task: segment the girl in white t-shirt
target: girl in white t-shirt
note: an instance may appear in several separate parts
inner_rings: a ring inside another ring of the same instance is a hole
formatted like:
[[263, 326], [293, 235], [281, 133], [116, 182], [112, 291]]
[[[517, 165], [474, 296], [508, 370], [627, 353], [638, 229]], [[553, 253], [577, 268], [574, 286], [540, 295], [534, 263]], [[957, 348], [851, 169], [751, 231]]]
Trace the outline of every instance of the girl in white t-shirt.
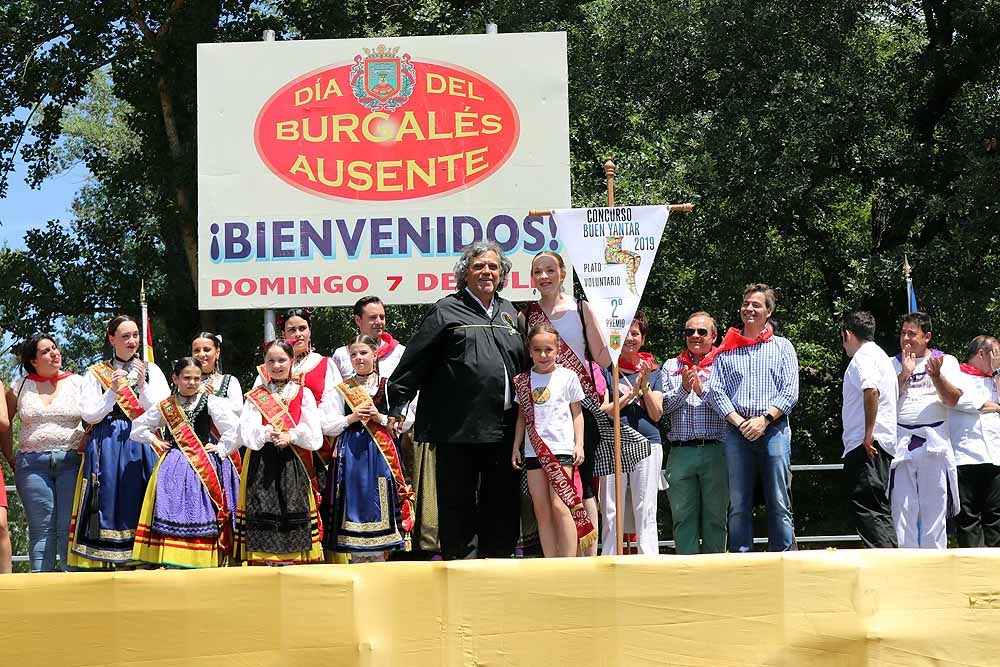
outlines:
[[[583, 417], [581, 405], [584, 395], [579, 379], [575, 373], [557, 364], [556, 360], [560, 347], [559, 335], [551, 325], [544, 323], [532, 327], [528, 334], [527, 343], [533, 366], [530, 373], [524, 373], [515, 378], [515, 386], [522, 385], [516, 398], [520, 407], [512, 453], [512, 465], [517, 469], [525, 467], [544, 557], [576, 557], [578, 546], [578, 533], [570, 509], [553, 487], [530, 437], [526, 437], [526, 429], [532, 423], [540, 439], [563, 468], [568, 479], [572, 480], [575, 467], [583, 463]], [[524, 395], [531, 395], [531, 406], [526, 406], [520, 398]], [[525, 450], [522, 464], [521, 444]]]

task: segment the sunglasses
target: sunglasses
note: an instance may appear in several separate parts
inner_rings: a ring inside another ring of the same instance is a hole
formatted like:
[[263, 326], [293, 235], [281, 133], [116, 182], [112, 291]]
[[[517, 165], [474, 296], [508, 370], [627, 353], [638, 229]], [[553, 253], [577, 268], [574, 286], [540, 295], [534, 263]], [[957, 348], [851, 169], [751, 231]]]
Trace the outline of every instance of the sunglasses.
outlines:
[[685, 328], [684, 331], [684, 336], [689, 337], [693, 336], [696, 334], [703, 337], [709, 335], [709, 330], [702, 328]]

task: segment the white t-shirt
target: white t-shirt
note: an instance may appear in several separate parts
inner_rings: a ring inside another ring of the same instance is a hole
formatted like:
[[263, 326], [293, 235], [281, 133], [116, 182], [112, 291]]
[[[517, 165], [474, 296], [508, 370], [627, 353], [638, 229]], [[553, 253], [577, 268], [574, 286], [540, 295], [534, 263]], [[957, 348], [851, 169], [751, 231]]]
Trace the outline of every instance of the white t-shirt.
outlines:
[[[930, 377], [926, 371], [926, 363], [930, 356], [918, 359], [904, 391], [898, 398], [897, 424], [921, 425], [948, 420], [948, 409], [940, 399]], [[941, 370], [942, 377], [954, 385], [959, 385], [961, 373], [958, 362], [954, 356], [945, 354]], [[893, 357], [892, 364], [897, 375], [903, 370], [899, 358]]]
[[1000, 413], [979, 413], [980, 408], [988, 401], [1000, 402], [995, 381], [991, 378], [984, 378], [962, 373], [958, 386], [963, 392], [955, 407], [949, 410], [948, 426], [951, 442], [955, 453], [956, 465], [972, 465], [986, 463], [1000, 466]]
[[879, 392], [878, 408], [873, 433], [874, 441], [881, 444], [888, 454], [893, 455], [896, 447], [896, 430], [898, 385], [897, 374], [890, 359], [878, 345], [870, 341], [863, 344], [854, 355], [844, 374], [842, 415], [844, 455], [862, 445], [865, 433], [864, 390], [875, 389]]
[[[542, 374], [531, 371], [531, 386], [534, 403], [535, 426], [538, 434], [554, 455], [572, 455], [575, 447], [575, 440], [570, 403], [582, 401], [584, 396], [579, 379], [575, 373], [561, 366], [557, 366], [552, 373]], [[525, 457], [537, 457], [527, 432], [524, 439]]]

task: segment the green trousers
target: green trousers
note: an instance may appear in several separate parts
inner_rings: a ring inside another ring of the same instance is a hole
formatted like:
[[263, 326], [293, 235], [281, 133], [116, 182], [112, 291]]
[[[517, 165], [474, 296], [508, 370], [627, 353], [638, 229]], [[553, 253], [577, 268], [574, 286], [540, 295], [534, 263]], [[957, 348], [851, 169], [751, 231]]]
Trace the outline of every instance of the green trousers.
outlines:
[[728, 473], [724, 447], [721, 441], [699, 447], [670, 447], [666, 468], [669, 485], [668, 492], [677, 554], [720, 553], [726, 551], [727, 519], [729, 500]]

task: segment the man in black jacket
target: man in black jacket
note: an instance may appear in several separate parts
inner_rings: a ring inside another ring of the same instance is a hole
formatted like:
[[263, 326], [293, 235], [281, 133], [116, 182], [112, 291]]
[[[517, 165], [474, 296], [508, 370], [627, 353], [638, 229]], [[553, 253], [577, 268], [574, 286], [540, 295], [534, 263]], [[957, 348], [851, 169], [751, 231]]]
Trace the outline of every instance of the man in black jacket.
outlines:
[[[440, 551], [445, 559], [464, 558], [470, 554], [474, 535], [479, 557], [509, 557], [513, 552], [519, 531], [519, 475], [509, 464], [517, 413], [512, 378], [526, 367], [526, 355], [517, 312], [510, 302], [498, 296], [512, 265], [495, 242], [475, 242], [465, 248], [455, 270], [458, 290], [434, 303], [426, 312], [389, 381], [387, 390], [391, 417], [399, 419], [407, 402], [420, 392], [413, 438], [434, 450]], [[427, 487], [418, 485], [418, 494], [427, 493]]]

